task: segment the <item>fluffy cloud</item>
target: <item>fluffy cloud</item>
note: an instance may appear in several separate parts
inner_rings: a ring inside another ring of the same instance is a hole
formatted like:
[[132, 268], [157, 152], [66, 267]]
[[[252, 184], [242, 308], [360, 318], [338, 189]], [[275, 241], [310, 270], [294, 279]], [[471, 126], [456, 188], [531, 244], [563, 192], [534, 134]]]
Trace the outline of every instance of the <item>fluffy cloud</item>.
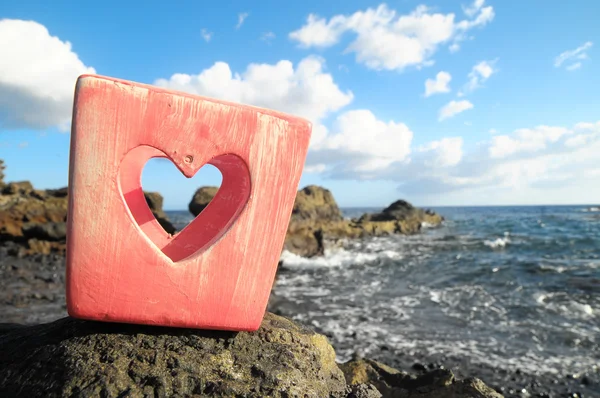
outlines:
[[582, 45], [573, 50], [569, 50], [562, 53], [555, 58], [554, 65], [556, 68], [560, 67], [564, 64], [570, 64], [566, 66], [566, 70], [572, 71], [578, 69], [582, 66], [582, 61], [588, 59], [587, 51], [594, 45], [590, 40]]
[[425, 83], [425, 97], [428, 97], [434, 94], [439, 93], [447, 93], [451, 91], [448, 85], [451, 80], [451, 76], [448, 72], [442, 71], [437, 74], [435, 79], [427, 79]]
[[73, 51], [70, 43], [51, 35], [43, 25], [33, 21], [2, 19], [0, 23], [0, 53], [2, 57], [0, 64], [0, 128], [9, 130], [26, 128], [41, 129], [59, 126], [62, 131], [68, 131], [70, 123], [73, 101], [73, 96], [76, 79], [81, 74], [96, 73], [94, 69], [85, 65]]
[[239, 13], [238, 16], [238, 22], [236, 26], [236, 29], [239, 29], [243, 24], [246, 19], [249, 15], [249, 13], [245, 12], [243, 13]]
[[491, 158], [504, 158], [520, 152], [535, 152], [546, 149], [550, 144], [555, 143], [562, 137], [573, 132], [571, 130], [561, 127], [542, 126], [530, 129], [525, 128], [516, 130], [512, 135], [497, 135], [493, 137], [489, 150], [489, 154]]
[[234, 74], [227, 63], [219, 62], [195, 75], [176, 73], [168, 79], [159, 79], [154, 82], [155, 85], [180, 91], [273, 109], [305, 117], [316, 123], [328, 114], [348, 105], [353, 99], [352, 91], [343, 92], [337, 85], [330, 74], [324, 72], [324, 61], [317, 57], [307, 57], [298, 63], [295, 69], [291, 61], [283, 60], [273, 64], [250, 64], [244, 72]]
[[494, 16], [493, 6], [484, 7], [484, 1], [476, 0], [466, 12], [469, 19], [456, 22], [454, 14], [435, 13], [425, 6], [419, 6], [408, 15], [399, 15], [385, 4], [349, 15], [335, 15], [328, 20], [313, 14], [309, 15], [304, 26], [290, 33], [289, 37], [305, 48], [316, 47], [323, 48], [332, 46], [339, 42], [344, 33], [353, 32], [356, 37], [346, 48], [345, 53], [354, 53], [357, 61], [372, 69], [381, 70], [401, 70], [410, 66], [422, 67], [433, 64], [431, 58], [441, 44], [451, 43], [451, 51], [457, 51], [459, 47], [458, 42], [464, 39], [466, 32], [476, 27], [483, 26], [493, 20]]
[[458, 114], [465, 111], [473, 108], [475, 106], [471, 102], [467, 100], [463, 100], [459, 101], [452, 100], [441, 108], [439, 112], [439, 122], [449, 118], [453, 117]]
[[468, 82], [462, 91], [458, 93], [458, 96], [461, 97], [466, 93], [471, 92], [481, 87], [482, 87], [483, 83], [489, 79], [493, 74], [497, 72], [495, 66], [497, 59], [492, 61], [482, 61], [476, 64], [472, 69], [468, 76]]
[[463, 141], [462, 137], [454, 137], [450, 138], [446, 138], [436, 141], [431, 142], [419, 148], [418, 152], [426, 155], [423, 161], [423, 164], [429, 167], [441, 167], [456, 166], [462, 160], [463, 154]]
[[462, 204], [467, 197], [469, 204], [482, 201], [489, 203], [547, 201], [549, 191], [553, 196], [551, 200], [559, 200], [565, 202], [582, 199], [570, 197], [575, 193], [564, 192], [566, 186], [595, 188], [600, 171], [597, 162], [597, 155], [600, 151], [600, 121], [593, 123], [579, 123], [569, 128], [558, 126], [541, 126], [519, 129], [510, 134], [499, 136], [492, 136], [490, 140], [474, 146], [467, 151], [461, 137], [451, 137], [428, 143], [416, 148], [403, 148], [403, 156], [385, 166], [371, 169], [356, 167], [356, 163], [346, 163], [343, 168], [336, 162], [327, 163], [320, 159], [312, 158], [315, 164], [320, 163], [319, 170], [329, 177], [359, 179], [364, 178], [392, 180], [397, 181], [403, 193], [427, 201], [443, 193], [447, 197], [455, 197]]
[[337, 117], [331, 132], [322, 128], [311, 144], [312, 152], [309, 156], [309, 163], [318, 165], [326, 163], [334, 164], [338, 169], [353, 170], [368, 174], [385, 168], [395, 162], [401, 162], [407, 159], [410, 151], [413, 133], [405, 124], [392, 121], [386, 122], [377, 119], [375, 115], [369, 110], [350, 110]]

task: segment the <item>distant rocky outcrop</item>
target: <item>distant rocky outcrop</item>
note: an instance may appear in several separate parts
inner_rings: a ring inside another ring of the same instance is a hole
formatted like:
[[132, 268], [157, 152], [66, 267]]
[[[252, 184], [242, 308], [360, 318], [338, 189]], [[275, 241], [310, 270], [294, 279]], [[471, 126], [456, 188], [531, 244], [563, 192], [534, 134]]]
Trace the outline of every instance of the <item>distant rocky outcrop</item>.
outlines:
[[163, 198], [161, 194], [157, 192], [144, 192], [144, 195], [150, 209], [155, 217], [159, 223], [168, 234], [173, 234], [177, 231], [163, 210]]
[[[67, 231], [66, 227], [68, 204], [68, 188], [41, 190], [35, 189], [30, 181], [4, 183], [0, 178], [0, 242], [7, 241], [19, 243], [21, 254], [34, 253], [48, 254], [53, 252], [64, 253]], [[153, 192], [144, 192], [147, 202], [158, 221], [168, 233], [175, 233], [175, 229], [162, 209], [163, 199], [159, 193]], [[0, 160], [0, 175], [3, 166]]]
[[[379, 213], [365, 214], [357, 219], [345, 220], [330, 190], [314, 185], [310, 185], [298, 191], [293, 208], [283, 249], [304, 257], [311, 257], [323, 255], [326, 248], [331, 246], [340, 245], [346, 240], [374, 236], [383, 236], [393, 234], [413, 234], [419, 232], [423, 225], [437, 226], [444, 220], [441, 216], [429, 210], [420, 209], [403, 200], [398, 200]], [[207, 205], [218, 191], [218, 187], [201, 187], [194, 195], [189, 205], [190, 212], [196, 217]]]
[[373, 361], [359, 359], [340, 365], [335, 362], [335, 351], [324, 336], [282, 317], [267, 313], [259, 330], [255, 332], [228, 332], [169, 328], [85, 321], [66, 318], [47, 324], [32, 326], [0, 323], [0, 396], [13, 397], [93, 396], [114, 397], [177, 397], [200, 396], [237, 397], [335, 397], [372, 398], [385, 397], [495, 398], [500, 396], [477, 379], [457, 381], [449, 370], [436, 370], [417, 378]]
[[0, 189], [3, 187], [4, 183], [4, 174], [3, 172], [5, 168], [4, 161], [0, 159]]
[[334, 198], [332, 193], [327, 189], [314, 185], [310, 185], [298, 191], [294, 204], [290, 221], [291, 223], [314, 222], [314, 220], [320, 220], [328, 222], [337, 222], [343, 220], [343, 215]]
[[27, 251], [47, 254], [54, 251], [64, 251], [66, 232], [66, 222], [68, 202], [65, 190], [35, 190], [29, 181], [22, 182], [12, 182], [4, 185], [0, 193], [0, 241], [11, 241], [21, 243]]
[[219, 189], [219, 187], [210, 186], [206, 186], [198, 189], [195, 193], [193, 197], [188, 206], [189, 211], [194, 215], [194, 217], [201, 213], [214, 197]]
[[406, 201], [400, 200], [395, 202], [381, 212], [373, 214], [365, 214], [358, 219], [346, 220], [342, 218], [341, 212], [330, 191], [317, 186], [311, 186], [299, 191], [295, 204], [291, 220], [288, 229], [284, 248], [291, 252], [302, 256], [309, 257], [322, 255], [327, 247], [342, 244], [345, 240], [375, 236], [383, 236], [393, 234], [413, 234], [419, 232], [424, 224], [433, 226], [438, 225], [443, 221], [442, 217], [431, 211], [416, 208]]

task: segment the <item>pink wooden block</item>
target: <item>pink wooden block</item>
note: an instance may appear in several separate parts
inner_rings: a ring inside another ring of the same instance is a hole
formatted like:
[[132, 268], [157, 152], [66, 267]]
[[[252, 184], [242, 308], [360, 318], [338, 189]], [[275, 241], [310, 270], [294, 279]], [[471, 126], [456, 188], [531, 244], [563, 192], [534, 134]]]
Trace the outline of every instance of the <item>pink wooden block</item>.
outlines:
[[[92, 75], [82, 75], [76, 85], [71, 141], [67, 251], [67, 308], [72, 317], [93, 320], [223, 330], [257, 330], [265, 312], [309, 144], [311, 129], [309, 121], [273, 111], [170, 91], [147, 85]], [[141, 173], [146, 162], [155, 156], [170, 159], [186, 177], [191, 178], [204, 164], [212, 164], [222, 172], [222, 185], [214, 199], [196, 219], [180, 232], [172, 236], [166, 233], [154, 217], [145, 200], [141, 185]]]

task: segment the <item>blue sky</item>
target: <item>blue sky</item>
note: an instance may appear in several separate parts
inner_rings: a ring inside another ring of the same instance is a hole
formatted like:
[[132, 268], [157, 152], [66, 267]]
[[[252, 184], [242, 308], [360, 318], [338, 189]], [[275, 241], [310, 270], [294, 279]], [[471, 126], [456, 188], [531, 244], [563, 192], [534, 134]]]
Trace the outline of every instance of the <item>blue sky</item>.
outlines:
[[[401, 0], [385, 3], [364, 1], [328, 2], [229, 2], [226, 7], [207, 7], [198, 2], [147, 2], [142, 6], [124, 2], [107, 1], [89, 6], [73, 1], [50, 2], [34, 1], [11, 2], [0, 6], [0, 155], [7, 163], [7, 180], [31, 180], [39, 189], [66, 186], [68, 174], [69, 138], [68, 123], [74, 82], [78, 75], [91, 70], [96, 73], [276, 109], [309, 118], [314, 122], [313, 139], [301, 185], [318, 184], [330, 188], [341, 206], [383, 206], [401, 197], [421, 206], [451, 205], [595, 203], [600, 201], [600, 161], [595, 160], [600, 146], [600, 77], [597, 65], [600, 30], [593, 16], [600, 14], [600, 3], [590, 0], [565, 3], [534, 1], [423, 1]], [[142, 175], [144, 189], [162, 192], [166, 209], [185, 209], [196, 187], [220, 183], [219, 172], [210, 166], [188, 181], [169, 162], [151, 160]]]

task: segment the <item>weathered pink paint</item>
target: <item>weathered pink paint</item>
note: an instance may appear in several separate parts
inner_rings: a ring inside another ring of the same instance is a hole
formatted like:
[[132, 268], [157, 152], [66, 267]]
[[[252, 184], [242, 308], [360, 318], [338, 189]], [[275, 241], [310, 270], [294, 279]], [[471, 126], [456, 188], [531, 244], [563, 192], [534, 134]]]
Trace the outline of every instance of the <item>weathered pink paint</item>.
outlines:
[[[99, 76], [83, 75], [77, 81], [73, 116], [70, 163], [67, 251], [67, 308], [72, 317], [94, 320], [222, 330], [257, 330], [264, 316], [310, 140], [311, 126], [308, 121], [273, 111], [170, 91], [146, 85]], [[214, 199], [192, 223], [174, 236], [168, 235], [153, 216], [145, 200], [141, 186], [141, 172], [147, 161], [154, 157], [169, 158], [188, 179], [206, 164], [215, 165], [223, 175], [222, 185]]]

